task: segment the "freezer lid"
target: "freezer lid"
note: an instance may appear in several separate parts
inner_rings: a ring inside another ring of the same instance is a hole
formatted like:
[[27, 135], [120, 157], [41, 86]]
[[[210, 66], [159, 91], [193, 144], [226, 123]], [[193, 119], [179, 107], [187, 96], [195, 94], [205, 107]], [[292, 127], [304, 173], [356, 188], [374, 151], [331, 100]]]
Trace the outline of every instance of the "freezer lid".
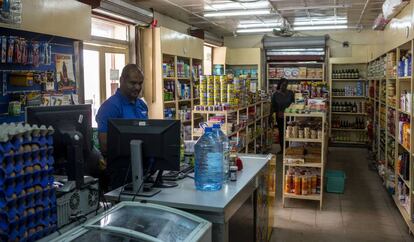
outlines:
[[132, 204], [124, 204], [101, 217], [90, 225], [92, 227], [98, 227], [103, 230], [110, 229], [108, 230], [119, 229], [133, 231], [148, 235], [161, 241], [174, 241], [178, 242], [182, 241], [186, 241], [193, 236], [196, 231], [200, 229], [199, 226], [203, 226], [201, 221], [198, 221], [193, 218], [174, 210], [162, 208], [161, 207], [147, 204], [146, 206], [136, 206], [139, 204], [136, 203]]
[[149, 242], [148, 240], [140, 239], [136, 238], [126, 235], [123, 234], [100, 230], [87, 230], [86, 232], [75, 238], [73, 238], [73, 241], [82, 242]]

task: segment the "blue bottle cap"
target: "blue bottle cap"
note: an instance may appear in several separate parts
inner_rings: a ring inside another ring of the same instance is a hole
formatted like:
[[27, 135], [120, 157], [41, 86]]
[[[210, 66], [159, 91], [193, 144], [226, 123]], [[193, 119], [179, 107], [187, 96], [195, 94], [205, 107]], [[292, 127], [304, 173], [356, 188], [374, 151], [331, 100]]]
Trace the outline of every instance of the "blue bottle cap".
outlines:
[[204, 129], [205, 133], [209, 133], [213, 131], [213, 128], [211, 127], [207, 127]]
[[218, 123], [214, 123], [216, 124], [213, 124], [213, 128], [216, 129], [220, 129], [221, 127], [222, 126]]

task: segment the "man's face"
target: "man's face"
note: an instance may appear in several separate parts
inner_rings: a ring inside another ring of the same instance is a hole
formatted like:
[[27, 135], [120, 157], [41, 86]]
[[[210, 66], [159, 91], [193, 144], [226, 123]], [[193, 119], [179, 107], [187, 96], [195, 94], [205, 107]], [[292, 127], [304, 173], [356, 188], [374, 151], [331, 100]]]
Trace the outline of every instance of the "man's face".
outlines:
[[129, 73], [125, 79], [121, 80], [121, 87], [120, 87], [130, 100], [134, 100], [139, 97], [140, 92], [141, 92], [143, 81], [144, 80], [140, 78], [141, 76], [135, 71], [133, 71]]
[[287, 89], [287, 82], [282, 82], [281, 85], [281, 90], [284, 91]]

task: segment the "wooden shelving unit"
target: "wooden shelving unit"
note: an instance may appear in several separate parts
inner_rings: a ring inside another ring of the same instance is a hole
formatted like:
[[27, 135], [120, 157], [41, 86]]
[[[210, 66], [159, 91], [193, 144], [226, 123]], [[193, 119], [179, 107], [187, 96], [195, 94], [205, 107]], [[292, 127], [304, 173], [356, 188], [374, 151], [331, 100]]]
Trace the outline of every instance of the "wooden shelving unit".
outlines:
[[[329, 69], [330, 77], [329, 85], [331, 93], [330, 104], [333, 106], [339, 106], [350, 103], [359, 106], [357, 112], [331, 112], [329, 117], [330, 123], [329, 135], [331, 143], [337, 146], [352, 146], [359, 145], [364, 146], [369, 142], [366, 139], [368, 131], [367, 129], [359, 129], [354, 128], [350, 129], [339, 127], [338, 125], [334, 125], [334, 122], [342, 124], [343, 122], [350, 123], [366, 123], [367, 119], [367, 114], [365, 102], [368, 100], [367, 89], [367, 63], [354, 63], [332, 62]], [[338, 73], [348, 73], [345, 74], [354, 78], [337, 78]], [[355, 74], [356, 70], [358, 71], [358, 75]]]
[[204, 44], [203, 40], [162, 27], [158, 27], [151, 29], [145, 29], [141, 30], [142, 36], [143, 51], [142, 55], [143, 59], [143, 70], [145, 74], [144, 83], [145, 83], [144, 96], [148, 106], [149, 116], [154, 119], [178, 119], [182, 121], [182, 136], [187, 140], [191, 139], [191, 132], [190, 128], [191, 114], [192, 108], [200, 102], [193, 97], [198, 97], [198, 79], [202, 71], [203, 49]]
[[[371, 84], [373, 91], [373, 101], [374, 112], [373, 116], [374, 138], [374, 144], [373, 149], [376, 153], [377, 162], [379, 169], [384, 171], [380, 174], [384, 182], [386, 188], [389, 192], [395, 190], [392, 197], [405, 222], [406, 222], [410, 232], [414, 233], [413, 212], [413, 170], [413, 143], [414, 139], [411, 134], [408, 139], [401, 139], [401, 136], [407, 133], [413, 133], [413, 107], [409, 105], [404, 105], [409, 101], [412, 105], [412, 96], [404, 96], [408, 93], [411, 94], [414, 90], [414, 82], [411, 73], [407, 73], [409, 69], [413, 70], [413, 62], [408, 69], [402, 70], [400, 61], [408, 53], [413, 53], [414, 50], [413, 41], [409, 41], [371, 62], [370, 65], [376, 62], [383, 62], [383, 75], [371, 75]], [[408, 162], [409, 176], [406, 180], [399, 170], [402, 165], [397, 165], [402, 154], [408, 158]]]
[[[286, 178], [283, 179], [283, 186], [282, 203], [285, 208], [285, 199], [297, 199], [312, 200], [319, 201], [320, 209], [322, 209], [323, 203], [324, 186], [324, 182], [325, 166], [327, 162], [327, 150], [328, 144], [327, 139], [328, 135], [327, 130], [327, 117], [325, 113], [317, 112], [313, 112], [308, 114], [285, 113], [284, 122], [284, 127], [286, 131], [287, 126], [287, 122], [300, 119], [316, 119], [320, 120], [321, 129], [322, 133], [322, 139], [289, 138], [285, 136], [284, 142], [283, 157], [283, 178], [287, 174], [287, 170], [291, 167], [314, 168], [318, 169], [319, 174], [320, 178], [320, 189], [319, 194], [313, 194], [301, 195], [294, 193], [287, 193], [285, 189], [286, 189]], [[306, 149], [306, 144], [313, 143], [319, 143], [321, 151], [320, 152], [320, 163], [292, 163], [288, 162], [289, 156], [286, 155], [286, 143], [290, 142], [301, 143]]]
[[[271, 145], [269, 134], [270, 129], [268, 125], [270, 116], [270, 102], [266, 101], [259, 101], [255, 103], [247, 105], [247, 106], [224, 111], [201, 111], [193, 110], [192, 115], [193, 120], [197, 119], [196, 115], [200, 115], [202, 120], [207, 121], [209, 118], [217, 115], [224, 116], [224, 120], [223, 127], [230, 127], [230, 122], [237, 122], [233, 125], [237, 128], [234, 130], [223, 130], [224, 133], [228, 135], [229, 138], [236, 137], [238, 141], [236, 149], [238, 153], [260, 153], [269, 152]], [[197, 133], [194, 131], [197, 126], [195, 121], [191, 122], [192, 134], [192, 139], [194, 140], [201, 136], [201, 132]], [[240, 116], [247, 115], [250, 111], [256, 114], [252, 119], [242, 120]]]
[[[275, 86], [282, 76], [292, 82], [308, 81], [307, 82], [317, 81], [322, 82], [326, 82], [325, 75], [326, 70], [324, 62], [267, 62], [267, 85], [268, 91], [273, 91]], [[297, 70], [301, 69], [302, 73], [297, 72]], [[291, 73], [293, 69], [295, 73]], [[316, 70], [319, 73], [315, 73]]]

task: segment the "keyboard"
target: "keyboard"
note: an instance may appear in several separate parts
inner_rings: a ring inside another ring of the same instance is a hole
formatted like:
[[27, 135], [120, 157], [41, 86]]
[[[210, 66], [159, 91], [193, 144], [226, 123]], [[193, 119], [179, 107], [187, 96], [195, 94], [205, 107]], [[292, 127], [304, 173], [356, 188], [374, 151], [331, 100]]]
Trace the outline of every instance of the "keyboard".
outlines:
[[186, 176], [194, 171], [194, 167], [190, 165], [186, 164], [180, 166], [180, 171], [170, 171], [164, 174], [163, 175], [163, 180], [170, 181], [175, 181], [180, 180], [186, 177]]

